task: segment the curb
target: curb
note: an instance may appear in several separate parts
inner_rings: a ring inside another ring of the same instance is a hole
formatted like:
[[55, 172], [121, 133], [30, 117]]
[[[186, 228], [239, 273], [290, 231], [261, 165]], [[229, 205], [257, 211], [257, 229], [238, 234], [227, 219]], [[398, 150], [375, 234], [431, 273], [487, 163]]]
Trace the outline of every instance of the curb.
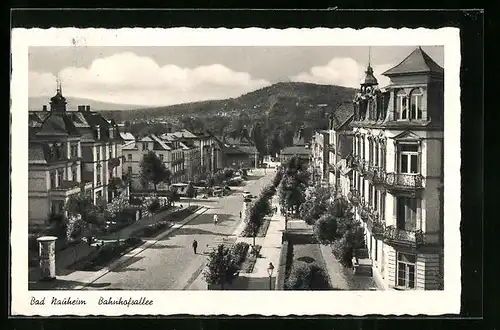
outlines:
[[161, 239], [167, 236], [173, 232], [179, 229], [208, 210], [206, 207], [202, 207], [193, 214], [184, 219], [181, 223], [177, 223], [175, 224], [164, 232], [151, 239], [146, 241], [141, 245], [130, 251], [127, 254], [123, 255], [106, 267], [97, 272], [97, 274], [89, 281], [83, 285], [80, 285], [73, 288], [73, 290], [82, 290], [122, 264], [141, 253], [155, 244]]

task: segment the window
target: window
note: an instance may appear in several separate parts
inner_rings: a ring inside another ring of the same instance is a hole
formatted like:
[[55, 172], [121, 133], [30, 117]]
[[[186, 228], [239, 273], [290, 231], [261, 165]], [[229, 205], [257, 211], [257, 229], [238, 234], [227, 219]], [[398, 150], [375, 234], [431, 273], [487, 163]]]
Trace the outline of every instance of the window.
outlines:
[[128, 166], [128, 173], [131, 174], [132, 174], [132, 166]]
[[55, 188], [57, 187], [56, 182], [56, 173], [54, 172], [50, 172], [50, 188], [53, 189], [51, 188]]
[[71, 158], [77, 158], [78, 156], [78, 146], [77, 144], [73, 144], [70, 146]]
[[64, 176], [64, 174], [63, 170], [59, 170], [58, 172], [57, 170], [57, 185], [60, 186], [64, 179], [63, 174]]
[[384, 220], [385, 218], [385, 212], [386, 194], [383, 192], [381, 192], [380, 195], [380, 208], [379, 210], [380, 220]]
[[74, 167], [72, 169], [72, 181], [76, 182], [77, 180], [78, 182], [77, 173], [77, 169], [78, 168]]
[[376, 142], [374, 144], [374, 150], [375, 148], [374, 155], [374, 165], [377, 166], [379, 165], [379, 144], [380, 143]]
[[160, 153], [159, 158], [163, 163], [164, 159], [164, 156], [165, 155], [161, 154]]
[[397, 102], [396, 106], [396, 110], [397, 114], [396, 119], [401, 120], [406, 120], [408, 119], [408, 115], [407, 96], [405, 90], [401, 90], [397, 92], [396, 102]]
[[385, 145], [382, 141], [380, 146], [381, 150], [380, 167], [382, 171], [385, 171], [386, 157], [386, 150]]
[[373, 187], [371, 183], [368, 183], [368, 204], [369, 206], [373, 206]]
[[373, 205], [375, 210], [378, 210], [379, 195], [379, 191], [374, 187], [373, 186], [374, 192], [374, 201]]
[[422, 119], [422, 103], [423, 95], [422, 91], [418, 88], [414, 90], [413, 90], [411, 94], [410, 113], [410, 119]]
[[418, 145], [401, 145], [399, 149], [400, 151], [399, 155], [400, 157], [399, 168], [399, 172], [405, 174], [418, 174], [419, 172]]
[[101, 183], [101, 173], [102, 167], [99, 163], [96, 168], [96, 180], [98, 185], [102, 184]]
[[128, 154], [127, 157], [128, 161], [132, 161], [132, 154]]
[[378, 259], [378, 241], [379, 240], [375, 239], [375, 261], [379, 260]]
[[420, 200], [415, 198], [405, 197], [397, 197], [397, 218], [396, 220], [398, 229], [411, 231], [417, 229], [417, 224], [418, 210], [420, 207]]
[[113, 158], [113, 151], [112, 153], [113, 150], [111, 145], [109, 148], [109, 159]]
[[100, 161], [101, 159], [101, 147], [97, 147], [96, 150], [96, 161]]
[[416, 259], [415, 255], [408, 254], [404, 253], [398, 253], [398, 259], [397, 264], [398, 262], [397, 275], [397, 286], [404, 288], [411, 289], [415, 289], [415, 267]]
[[370, 138], [368, 141], [368, 145], [369, 157], [368, 155], [369, 164], [373, 164], [373, 140]]
[[143, 143], [142, 146], [142, 150], [149, 150], [149, 144], [147, 143]]

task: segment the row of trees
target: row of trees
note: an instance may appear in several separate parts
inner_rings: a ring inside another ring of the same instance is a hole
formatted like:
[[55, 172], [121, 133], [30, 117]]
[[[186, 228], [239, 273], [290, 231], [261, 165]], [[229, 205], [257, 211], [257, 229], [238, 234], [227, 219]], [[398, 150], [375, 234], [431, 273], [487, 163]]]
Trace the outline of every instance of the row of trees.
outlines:
[[280, 203], [283, 210], [301, 218], [308, 224], [314, 226], [314, 236], [319, 243], [332, 246], [332, 250], [336, 258], [345, 266], [351, 266], [352, 258], [356, 249], [365, 248], [365, 241], [364, 230], [360, 222], [355, 219], [352, 206], [346, 197], [336, 196], [331, 188], [318, 185], [308, 186], [310, 174], [298, 158], [294, 157], [279, 169], [274, 181], [275, 186], [279, 186]]
[[[231, 284], [235, 277], [237, 277], [238, 267], [235, 257], [231, 250], [223, 245], [219, 245], [215, 250], [210, 253], [207, 266], [204, 271], [203, 275], [207, 284], [219, 285], [223, 290], [226, 284]], [[255, 238], [259, 229], [262, 225], [265, 217], [273, 212], [272, 205], [272, 199], [277, 192], [277, 188], [281, 181], [282, 175], [281, 171], [278, 171], [271, 184], [263, 188], [260, 195], [251, 205], [245, 219], [246, 224], [252, 233], [253, 241], [253, 247], [255, 247]]]
[[314, 226], [314, 235], [317, 241], [324, 245], [330, 245], [335, 256], [343, 265], [348, 267], [352, 266], [352, 258], [356, 250], [365, 247], [365, 241], [364, 230], [360, 222], [355, 219], [353, 208], [346, 197], [340, 196], [334, 198], [333, 191], [328, 188], [318, 186], [314, 186], [307, 190], [305, 202], [300, 206], [300, 216], [309, 224]]
[[308, 185], [309, 179], [305, 164], [297, 157], [293, 157], [283, 166], [278, 170], [280, 178], [279, 194], [280, 204], [285, 212], [288, 212], [294, 215], [298, 215], [300, 207], [305, 202], [305, 193]]

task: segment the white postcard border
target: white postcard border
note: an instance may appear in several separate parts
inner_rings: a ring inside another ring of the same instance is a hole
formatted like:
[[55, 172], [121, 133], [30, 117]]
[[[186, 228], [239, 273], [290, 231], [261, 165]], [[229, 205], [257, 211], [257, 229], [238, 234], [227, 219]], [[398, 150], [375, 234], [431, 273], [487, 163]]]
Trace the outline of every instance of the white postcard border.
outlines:
[[[265, 315], [354, 315], [381, 314], [402, 315], [459, 313], [461, 288], [460, 196], [461, 190], [460, 181], [460, 47], [459, 30], [455, 28], [429, 29], [391, 29], [369, 28], [361, 30], [316, 28], [312, 29], [202, 29], [181, 28], [167, 29], [149, 29], [129, 28], [116, 30], [67, 28], [63, 29], [16, 29], [12, 31], [11, 132], [11, 184], [12, 188], [11, 229], [11, 311], [13, 315], [40, 316], [63, 315], [169, 315], [176, 314], [213, 315], [217, 314], [234, 315], [260, 314]], [[445, 291], [332, 291], [326, 292], [262, 291], [28, 291], [28, 251], [26, 241], [28, 229], [28, 138], [28, 129], [26, 123], [28, 119], [28, 49], [34, 46], [205, 46], [323, 46], [444, 45], [445, 75], [444, 182], [445, 186], [444, 207], [445, 220], [444, 263]], [[137, 299], [145, 297], [153, 300], [153, 306], [101, 306], [97, 304], [99, 297], [120, 297]], [[32, 296], [48, 299], [70, 297], [84, 299], [88, 304], [76, 306], [30, 306], [29, 301]]]

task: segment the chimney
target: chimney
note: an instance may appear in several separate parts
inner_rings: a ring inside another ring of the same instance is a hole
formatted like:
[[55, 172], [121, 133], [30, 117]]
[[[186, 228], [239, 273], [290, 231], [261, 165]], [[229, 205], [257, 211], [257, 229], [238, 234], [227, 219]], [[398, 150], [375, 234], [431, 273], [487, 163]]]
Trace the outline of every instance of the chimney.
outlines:
[[78, 105], [77, 108], [78, 112], [83, 112], [84, 110], [84, 106], [80, 105]]
[[92, 111], [90, 109], [90, 105], [86, 105], [85, 108], [86, 111], [88, 112]]
[[42, 107], [42, 111], [46, 112], [47, 110], [47, 105], [43, 105]]

